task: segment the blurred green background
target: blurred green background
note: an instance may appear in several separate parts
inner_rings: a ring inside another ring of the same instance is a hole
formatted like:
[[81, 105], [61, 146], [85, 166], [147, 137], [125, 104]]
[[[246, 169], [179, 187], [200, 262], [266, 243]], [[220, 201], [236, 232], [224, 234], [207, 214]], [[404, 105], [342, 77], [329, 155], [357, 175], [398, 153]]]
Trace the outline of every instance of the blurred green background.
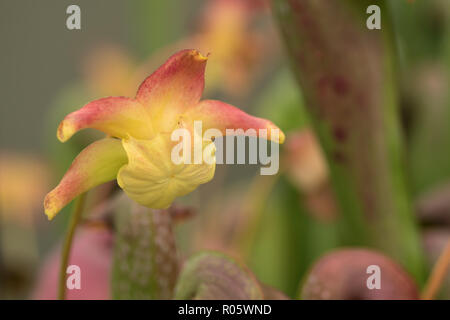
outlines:
[[[329, 169], [311, 128], [311, 122], [301, 90], [296, 82], [269, 5], [263, 1], [243, 1], [236, 7], [214, 9], [214, 0], [121, 1], [117, 0], [76, 1], [81, 9], [81, 30], [66, 30], [66, 9], [74, 1], [58, 0], [2, 0], [0, 4], [0, 90], [1, 94], [0, 195], [0, 298], [55, 298], [58, 247], [67, 224], [70, 206], [49, 224], [43, 213], [42, 202], [46, 193], [54, 187], [79, 151], [99, 136], [92, 132], [82, 132], [65, 145], [56, 140], [56, 127], [67, 113], [79, 108], [90, 100], [109, 95], [133, 95], [138, 83], [179, 49], [193, 47], [210, 51], [204, 98], [221, 99], [254, 115], [270, 119], [288, 135], [287, 143], [281, 148], [280, 175], [259, 177], [259, 167], [246, 165], [218, 166], [214, 180], [178, 202], [182, 206], [193, 208], [193, 216], [176, 224], [175, 231], [179, 256], [181, 261], [201, 249], [219, 250], [242, 262], [264, 283], [280, 290], [293, 299], [299, 297], [299, 289], [313, 263], [325, 253], [348, 244], [340, 233], [339, 222], [341, 218], [330, 182]], [[412, 1], [386, 1], [393, 25], [396, 78], [398, 78], [399, 115], [406, 146], [407, 180], [414, 207], [413, 223], [420, 226], [421, 247], [426, 257], [426, 276], [450, 237], [450, 181], [450, 5], [448, 0]], [[80, 239], [80, 250], [105, 253], [105, 261], [92, 263], [92, 257], [79, 256], [109, 277], [112, 252], [108, 240], [94, 238], [92, 248]], [[73, 298], [109, 298], [109, 287], [105, 281]], [[450, 296], [448, 282], [440, 293], [444, 299]], [[423, 287], [424, 279], [416, 278], [418, 285]]]

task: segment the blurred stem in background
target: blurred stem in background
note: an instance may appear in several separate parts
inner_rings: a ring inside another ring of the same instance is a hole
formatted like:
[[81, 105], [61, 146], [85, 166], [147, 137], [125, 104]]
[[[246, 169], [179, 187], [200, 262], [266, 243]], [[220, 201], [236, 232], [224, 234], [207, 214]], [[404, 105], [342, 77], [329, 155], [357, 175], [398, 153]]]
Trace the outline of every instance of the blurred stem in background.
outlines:
[[434, 298], [437, 294], [445, 282], [445, 278], [450, 270], [450, 240], [448, 240], [446, 245], [441, 255], [437, 261], [433, 269], [425, 287], [422, 295], [422, 299], [426, 300], [430, 300]]
[[300, 0], [272, 0], [273, 10], [278, 20], [292, 63], [292, 68], [301, 85], [317, 134], [327, 157], [331, 172], [331, 177], [341, 212], [340, 235], [344, 245], [369, 245], [379, 248], [404, 264], [420, 284], [424, 280], [422, 252], [405, 181], [402, 139], [398, 116], [396, 93], [389, 14], [384, 1], [376, 2], [381, 8], [382, 30], [368, 30], [366, 26], [366, 8], [373, 2], [365, 0], [328, 1]]
[[[315, 145], [304, 140], [311, 125], [310, 118], [306, 112], [301, 93], [296, 82], [288, 68], [283, 67], [257, 100], [259, 116], [269, 118], [288, 134], [287, 139], [280, 156], [281, 162], [281, 175], [268, 196], [260, 196], [261, 200], [267, 197], [257, 225], [256, 236], [252, 244], [252, 252], [248, 259], [248, 264], [255, 273], [257, 277], [266, 283], [281, 290], [292, 298], [298, 297], [299, 284], [314, 261], [324, 254], [340, 245], [335, 219], [324, 220], [317, 216], [317, 212], [308, 206], [309, 195], [305, 194], [305, 189], [299, 189], [297, 176], [293, 170], [303, 171], [310, 184], [313, 180], [317, 186], [318, 177], [316, 152]], [[298, 139], [299, 135], [303, 141], [299, 150]], [[250, 188], [248, 192], [258, 192], [257, 188]], [[320, 204], [326, 203], [322, 197]]]
[[62, 250], [62, 254], [60, 270], [58, 288], [58, 299], [65, 300], [66, 296], [66, 271], [68, 266], [73, 240], [75, 234], [76, 228], [78, 225], [82, 216], [86, 195], [85, 193], [84, 193], [77, 197], [74, 204], [70, 222], [65, 239]]

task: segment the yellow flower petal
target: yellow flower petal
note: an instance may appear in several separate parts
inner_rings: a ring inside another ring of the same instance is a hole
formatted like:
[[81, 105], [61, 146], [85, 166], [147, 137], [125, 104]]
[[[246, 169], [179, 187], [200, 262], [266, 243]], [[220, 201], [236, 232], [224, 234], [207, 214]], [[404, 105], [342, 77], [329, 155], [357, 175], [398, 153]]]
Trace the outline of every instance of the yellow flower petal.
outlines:
[[127, 157], [120, 140], [110, 138], [106, 138], [93, 143], [81, 151], [81, 153], [77, 156], [57, 187], [48, 193], [44, 201], [45, 212], [50, 220], [66, 205], [77, 196], [86, 191], [96, 186], [116, 178], [117, 173], [122, 166], [127, 163]]
[[58, 127], [57, 135], [59, 140], [63, 142], [67, 141], [70, 137], [78, 131], [87, 128], [94, 128], [115, 137], [123, 138], [132, 135], [138, 138], [149, 138], [153, 135], [152, 126], [149, 114], [143, 106], [134, 99], [122, 97], [109, 97], [96, 100], [89, 103], [80, 109], [67, 115]]
[[117, 177], [118, 183], [131, 199], [142, 205], [152, 208], [160, 209], [169, 207], [175, 198], [185, 195], [193, 191], [201, 184], [208, 182], [213, 178], [215, 169], [215, 147], [211, 141], [204, 140], [202, 150], [209, 146], [213, 160], [211, 164], [204, 162], [200, 164], [176, 164], [171, 160], [172, 149], [175, 144], [171, 140], [169, 134], [159, 134], [150, 140], [138, 140], [131, 138], [123, 140], [123, 146], [128, 156], [129, 161], [128, 164], [121, 168]]

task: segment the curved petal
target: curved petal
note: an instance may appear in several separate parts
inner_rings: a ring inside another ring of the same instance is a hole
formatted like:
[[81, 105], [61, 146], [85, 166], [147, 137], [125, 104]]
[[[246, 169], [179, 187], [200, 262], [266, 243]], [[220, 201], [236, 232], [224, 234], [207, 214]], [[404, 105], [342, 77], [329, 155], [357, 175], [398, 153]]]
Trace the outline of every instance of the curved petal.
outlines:
[[[191, 192], [201, 184], [208, 182], [213, 178], [215, 169], [215, 159], [214, 155], [212, 163], [203, 162], [200, 164], [175, 164], [172, 160], [172, 149], [174, 144], [170, 139], [170, 134], [158, 134], [155, 138], [148, 140], [137, 140], [132, 138], [123, 140], [123, 146], [128, 156], [129, 163], [121, 168], [117, 176], [117, 180], [119, 185], [131, 199], [144, 206], [156, 209], [161, 209], [169, 207], [176, 197], [182, 196]], [[213, 147], [209, 149], [213, 155], [215, 152], [214, 144], [210, 141], [203, 141], [203, 152], [207, 146]]]
[[189, 107], [197, 104], [201, 97], [204, 87], [204, 74], [206, 65], [207, 57], [202, 56], [197, 50], [182, 50], [172, 56], [160, 67], [152, 74], [143, 81], [137, 92], [136, 99], [148, 108], [153, 120], [159, 131], [166, 131], [171, 129], [176, 121], [176, 116], [183, 112]]
[[123, 138], [132, 135], [138, 138], [147, 138], [151, 137], [153, 133], [149, 114], [141, 104], [134, 99], [123, 97], [109, 97], [96, 100], [89, 103], [80, 109], [67, 115], [58, 127], [57, 136], [60, 141], [65, 142], [74, 134], [81, 129], [90, 128], [94, 128], [104, 132], [112, 136]]
[[260, 129], [267, 129], [267, 139], [268, 139], [281, 144], [285, 141], [285, 134], [275, 125], [270, 121], [265, 119], [252, 116], [233, 106], [217, 100], [204, 100], [185, 113], [185, 117], [193, 121], [200, 120], [204, 130], [211, 128], [219, 129], [224, 135], [227, 133], [225, 129], [241, 129], [245, 131], [249, 129], [256, 129], [256, 136], [260, 136]]
[[48, 193], [44, 201], [45, 212], [50, 220], [66, 205], [77, 196], [86, 191], [96, 186], [116, 178], [117, 173], [122, 166], [128, 162], [127, 157], [120, 140], [111, 138], [106, 138], [93, 143], [81, 151], [81, 153], [77, 156], [57, 187]]

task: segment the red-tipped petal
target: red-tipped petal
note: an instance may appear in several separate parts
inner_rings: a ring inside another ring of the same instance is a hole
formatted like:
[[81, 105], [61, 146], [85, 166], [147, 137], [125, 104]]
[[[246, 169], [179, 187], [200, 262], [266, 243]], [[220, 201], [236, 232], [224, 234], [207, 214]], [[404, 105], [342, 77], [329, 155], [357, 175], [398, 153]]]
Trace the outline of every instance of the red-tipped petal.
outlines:
[[202, 55], [196, 50], [183, 50], [173, 55], [141, 84], [136, 95], [136, 99], [148, 108], [155, 123], [160, 124], [160, 130], [164, 130], [172, 126], [177, 115], [184, 112], [188, 107], [193, 106], [200, 100], [204, 87], [204, 75], [207, 58]]
[[89, 103], [80, 109], [67, 115], [58, 127], [57, 136], [60, 141], [65, 142], [74, 134], [78, 131], [87, 128], [94, 128], [104, 132], [112, 136], [123, 138], [130, 135], [141, 138], [148, 138], [152, 136], [152, 127], [149, 114], [141, 104], [134, 99], [123, 97], [109, 97], [96, 100]]
[[66, 205], [77, 196], [86, 191], [96, 186], [116, 178], [117, 173], [122, 166], [128, 162], [127, 156], [122, 146], [121, 140], [110, 138], [106, 138], [93, 143], [81, 151], [81, 153], [77, 156], [57, 187], [48, 193], [44, 201], [45, 212], [50, 220]]
[[[284, 133], [275, 125], [270, 121], [265, 119], [252, 116], [233, 106], [216, 100], [204, 100], [186, 112], [185, 116], [193, 121], [197, 120], [202, 121], [203, 131], [212, 128], [219, 129], [224, 135], [227, 133], [225, 129], [241, 129], [245, 131], [249, 129], [254, 129], [257, 136], [260, 136], [260, 129], [267, 129], [267, 139], [282, 144], [285, 139]], [[278, 132], [278, 136], [276, 135], [276, 131]]]

